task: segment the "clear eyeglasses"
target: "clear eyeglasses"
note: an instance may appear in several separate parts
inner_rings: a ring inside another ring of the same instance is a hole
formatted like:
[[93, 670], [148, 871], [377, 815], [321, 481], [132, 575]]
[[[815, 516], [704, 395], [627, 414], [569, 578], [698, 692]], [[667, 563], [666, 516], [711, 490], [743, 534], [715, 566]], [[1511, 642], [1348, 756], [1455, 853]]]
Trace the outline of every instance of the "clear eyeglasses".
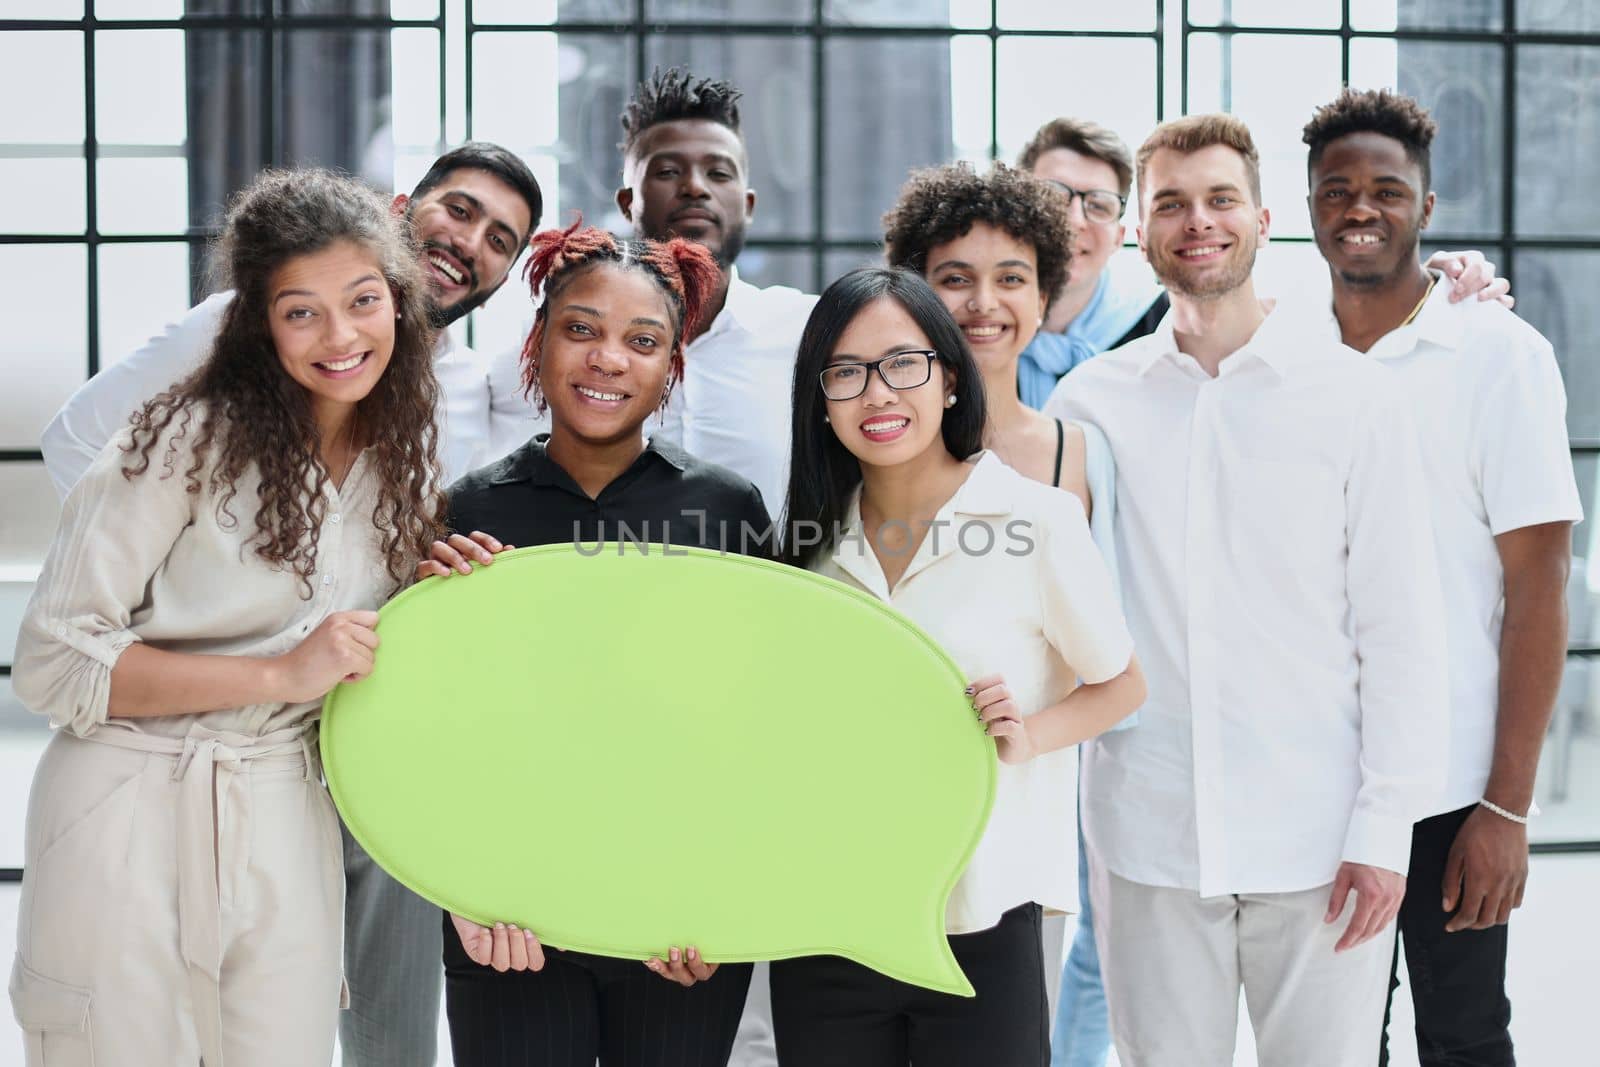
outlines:
[[1048, 184], [1065, 194], [1067, 198], [1067, 206], [1070, 208], [1073, 198], [1080, 198], [1085, 219], [1090, 222], [1103, 224], [1114, 223], [1121, 219], [1126, 205], [1126, 198], [1108, 190], [1079, 190], [1053, 179], [1043, 179]]
[[931, 378], [932, 364], [939, 354], [933, 350], [907, 350], [893, 353], [878, 360], [869, 362], [840, 362], [829, 365], [819, 375], [825, 398], [838, 402], [853, 399], [865, 393], [871, 374], [875, 369], [887, 387], [898, 391], [912, 389], [925, 385]]

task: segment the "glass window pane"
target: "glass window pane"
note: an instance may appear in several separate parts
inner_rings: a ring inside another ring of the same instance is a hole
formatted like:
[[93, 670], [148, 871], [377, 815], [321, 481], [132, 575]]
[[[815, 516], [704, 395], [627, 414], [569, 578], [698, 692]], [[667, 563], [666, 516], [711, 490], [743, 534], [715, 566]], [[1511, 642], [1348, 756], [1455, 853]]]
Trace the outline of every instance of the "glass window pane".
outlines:
[[1502, 228], [1503, 154], [1503, 50], [1499, 45], [1400, 40], [1355, 40], [1351, 46], [1351, 84], [1358, 88], [1394, 88], [1416, 98], [1431, 111], [1439, 129], [1432, 147], [1432, 182], [1437, 201], [1429, 229], [1438, 233], [1499, 236]]
[[[185, 15], [185, 0], [95, 0], [95, 16], [101, 20], [160, 19], [176, 19]], [[264, 0], [243, 0], [232, 6], [228, 13], [251, 14], [258, 13]], [[208, 14], [221, 14], [221, 11], [209, 11]], [[231, 5], [217, 4], [218, 8], [227, 7]]]
[[1156, 124], [1155, 42], [1147, 39], [1065, 39], [1002, 37], [999, 44], [999, 141], [1001, 158], [1011, 162], [1043, 123], [1064, 115], [1090, 119], [1113, 130], [1133, 148], [1140, 144]]
[[815, 255], [808, 250], [749, 247], [739, 256], [738, 265], [740, 277], [758, 286], [784, 285], [806, 292], [815, 291]]
[[77, 144], [84, 139], [84, 34], [73, 31], [20, 31], [0, 34], [0, 95], [9, 105], [0, 109], [0, 143]]
[[[278, 161], [288, 166], [321, 166], [353, 172], [383, 189], [392, 183], [394, 166], [394, 138], [391, 90], [396, 79], [419, 78], [438, 89], [437, 52], [423, 51], [421, 70], [396, 70], [390, 44], [391, 30], [315, 30], [279, 32], [276, 42]], [[251, 107], [251, 101], [242, 97], [232, 101], [235, 108]], [[418, 34], [432, 38], [434, 31], [407, 31], [408, 41]], [[429, 110], [436, 116], [438, 109], [434, 102]]]
[[1155, 0], [1122, 0], [1116, 3], [1068, 3], [1042, 4], [1035, 0], [998, 0], [998, 24], [1003, 29], [1090, 31], [1153, 31], [1156, 27]]
[[1497, 30], [1501, 28], [1505, 0], [1386, 0], [1350, 0], [1351, 24], [1356, 29], [1387, 31], [1406, 29]]
[[0, 158], [0, 188], [6, 191], [0, 199], [0, 232], [23, 234], [52, 233], [83, 233], [86, 225], [85, 201], [86, 197], [84, 164], [82, 158], [75, 156], [58, 158]]
[[1600, 47], [1538, 46], [1519, 46], [1517, 51], [1516, 202], [1516, 229], [1521, 235], [1600, 236], [1600, 206], [1591, 195], [1574, 195], [1574, 178], [1600, 173], [1600, 136], [1595, 135], [1600, 114]]
[[[472, 137], [499, 143], [520, 153], [533, 166], [544, 196], [545, 224], [567, 223], [576, 209], [593, 225], [622, 230], [627, 228], [613, 200], [622, 176], [619, 115], [636, 76], [635, 45], [631, 36], [507, 32], [481, 35], [474, 39]], [[556, 106], [529, 107], [527, 101], [552, 101]]]
[[189, 226], [202, 230], [219, 226], [229, 198], [271, 160], [265, 141], [268, 111], [261, 98], [265, 81], [266, 34], [254, 31], [188, 30], [184, 42], [187, 76], [186, 97], [182, 105], [187, 121], [189, 140], [185, 142], [186, 154], [190, 145], [203, 148], [189, 157], [188, 168]]
[[[1569, 436], [1575, 439], [1600, 440], [1600, 344], [1600, 306], [1593, 295], [1600, 290], [1600, 251], [1524, 251], [1515, 253], [1513, 282], [1517, 313], [1550, 340], [1562, 369], [1567, 395]], [[1600, 527], [1600, 523], [1590, 522], [1585, 525]]]
[[84, 14], [84, 0], [32, 0], [26, 6], [17, 11], [8, 14], [8, 18], [27, 20], [53, 20], [82, 18]]
[[946, 162], [953, 154], [951, 42], [946, 38], [884, 37], [832, 39], [825, 44], [827, 165], [825, 169], [826, 233], [829, 238], [874, 241], [882, 236], [881, 217], [894, 201], [910, 170]]
[[991, 142], [994, 135], [991, 103], [994, 85], [992, 75], [994, 52], [988, 36], [963, 35], [950, 38], [950, 87], [953, 148], [950, 158], [966, 160], [980, 166], [990, 160]]
[[[741, 121], [750, 160], [750, 187], [757, 192], [757, 208], [749, 230], [749, 237], [810, 237], [815, 223], [813, 204], [814, 174], [815, 76], [811, 41], [787, 36], [655, 36], [646, 41], [645, 68], [676, 66], [686, 68], [698, 75], [727, 79], [743, 90]], [[829, 66], [829, 114], [837, 114], [837, 84], [862, 84], [854, 79], [869, 78], [876, 96], [890, 95], [884, 84], [884, 71], [894, 69], [884, 53], [857, 54], [854, 59], [871, 61], [866, 70]], [[871, 124], [863, 117], [874, 113], [863, 104], [852, 115], [850, 130], [834, 129], [835, 136], [864, 138]], [[850, 155], [835, 157], [840, 167], [855, 166]], [[613, 112], [610, 130], [618, 130]], [[895, 113], [896, 123], [907, 117]]]
[[557, 21], [595, 21], [632, 22], [635, 0], [473, 0], [472, 15], [475, 22], [482, 24], [532, 25], [553, 23]]
[[[26, 710], [15, 697], [9, 677], [0, 677], [0, 867], [21, 868], [24, 860], [24, 831], [28, 797], [36, 763], [51, 735], [47, 720]], [[0, 901], [4, 901], [8, 891], [13, 902], [16, 898], [17, 885], [0, 885]], [[4, 658], [10, 660], [12, 642], [7, 638]]]
[[1341, 0], [1297, 0], [1293, 3], [1284, 3], [1280, 0], [1188, 0], [1188, 17], [1194, 25], [1282, 26], [1289, 27], [1337, 28], [1341, 25]]
[[[393, 154], [405, 149], [424, 149], [431, 153], [441, 140], [439, 48], [438, 31], [416, 29], [392, 31], [389, 35], [391, 54], [391, 74], [389, 86], [391, 124], [388, 140]], [[395, 190], [411, 186], [391, 185]]]
[[[810, 23], [814, 7], [813, 0], [646, 0], [646, 18], [653, 21], [722, 22], [733, 21], [755, 23]], [[883, 5], [872, 0], [850, 6], [869, 8]], [[927, 7], [927, 0], [921, 0], [922, 6]], [[632, 14], [630, 4], [628, 14]]]
[[77, 385], [85, 380], [87, 367], [85, 320], [80, 309], [86, 306], [86, 246], [79, 244], [38, 244], [0, 246], [0, 277], [7, 279], [7, 302], [14, 308], [59, 309], [60, 313], [10, 315], [6, 330], [0, 332], [0, 379], [7, 383], [0, 391], [0, 449], [36, 449], [41, 430]]
[[12, 582], [22, 578], [30, 581], [45, 557], [54, 535], [60, 511], [58, 495], [42, 461], [0, 462], [0, 498], [8, 503], [0, 512], [0, 650], [0, 662], [10, 663], [15, 643], [15, 625], [23, 604], [13, 602]]
[[147, 158], [101, 158], [97, 165], [99, 203], [97, 221], [99, 232], [111, 234], [183, 234], [188, 227], [188, 163], [182, 156]]
[[825, 254], [823, 262], [823, 288], [851, 270], [862, 267], [880, 267], [884, 265], [883, 255], [881, 249], [838, 249]]
[[[858, 0], [825, 0], [823, 8], [824, 22], [837, 25], [874, 26], [947, 26], [966, 29], [990, 27], [991, 22], [991, 0]], [[809, 11], [811, 5], [807, 2], [804, 7]]]
[[1310, 227], [1306, 204], [1306, 152], [1300, 133], [1316, 107], [1334, 99], [1340, 90], [1341, 46], [1337, 37], [1301, 36], [1234, 35], [1231, 40], [1222, 35], [1198, 34], [1192, 35], [1188, 110], [1193, 113], [1229, 111], [1248, 123], [1260, 156], [1264, 203], [1271, 211], [1273, 236], [1310, 236]]
[[1600, 3], [1595, 0], [1517, 0], [1517, 26], [1520, 31], [1558, 31], [1594, 33], [1600, 30]]
[[[1535, 796], [1542, 813], [1529, 824], [1529, 840], [1539, 842], [1584, 841], [1600, 840], [1600, 660], [1569, 658], [1554, 712], [1540, 757]], [[1569, 611], [1576, 603], [1585, 614], [1594, 615], [1600, 588], [1593, 580], [1569, 589]]]
[[399, 20], [420, 20], [437, 18], [439, 14], [439, 0], [389, 0], [389, 13], [392, 18]]
[[110, 366], [162, 331], [164, 326], [181, 318], [190, 305], [191, 261], [190, 248], [185, 242], [101, 245], [98, 260], [100, 366]]
[[96, 135], [101, 144], [182, 145], [188, 136], [185, 81], [186, 55], [184, 30], [156, 30], [108, 31], [96, 33]]

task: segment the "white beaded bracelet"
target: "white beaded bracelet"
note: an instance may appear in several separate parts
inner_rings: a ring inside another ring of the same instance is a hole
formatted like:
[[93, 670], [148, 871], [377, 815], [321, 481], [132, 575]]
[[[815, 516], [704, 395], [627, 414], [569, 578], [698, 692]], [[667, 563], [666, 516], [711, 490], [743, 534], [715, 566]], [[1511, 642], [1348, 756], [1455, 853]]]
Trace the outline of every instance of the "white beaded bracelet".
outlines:
[[[1529, 821], [1529, 816], [1519, 815], [1501, 807], [1486, 799], [1480, 799], [1479, 805], [1505, 819], [1521, 825], [1527, 825]], [[1529, 812], [1530, 817], [1537, 809], [1535, 808]]]

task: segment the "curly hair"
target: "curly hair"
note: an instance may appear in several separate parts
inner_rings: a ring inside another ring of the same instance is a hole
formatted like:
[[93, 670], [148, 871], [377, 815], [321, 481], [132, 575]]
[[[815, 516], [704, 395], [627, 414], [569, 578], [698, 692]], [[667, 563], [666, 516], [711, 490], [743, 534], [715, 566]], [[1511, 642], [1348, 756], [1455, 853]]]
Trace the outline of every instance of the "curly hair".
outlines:
[[642, 272], [653, 279], [666, 297], [672, 317], [673, 334], [667, 392], [681, 379], [683, 370], [683, 338], [692, 334], [722, 276], [713, 256], [703, 245], [680, 237], [665, 241], [618, 238], [603, 230], [584, 226], [581, 216], [565, 229], [549, 229], [536, 234], [530, 241], [531, 254], [523, 271], [534, 300], [539, 302], [534, 323], [521, 354], [523, 393], [541, 413], [548, 407], [539, 388], [539, 357], [544, 345], [550, 305], [560, 292], [583, 274], [603, 264]]
[[177, 421], [162, 459], [163, 478], [175, 475], [176, 444], [198, 420], [191, 465], [183, 473], [188, 493], [199, 494], [208, 457], [217, 453], [206, 483], [218, 496], [218, 520], [230, 528], [238, 523], [230, 508], [242, 480], [259, 498], [252, 541], [261, 560], [288, 567], [301, 578], [303, 597], [310, 598], [330, 474], [321, 461], [321, 436], [308, 391], [289, 376], [278, 358], [268, 324], [271, 280], [290, 262], [343, 242], [354, 243], [376, 260], [397, 308], [393, 353], [377, 384], [356, 406], [356, 424], [364, 429], [379, 484], [376, 518], [389, 575], [400, 585], [443, 527], [434, 412], [439, 389], [431, 366], [435, 334], [427, 319], [426, 289], [408, 227], [376, 192], [350, 178], [319, 169], [266, 171], [233, 200], [216, 250], [218, 271], [235, 291], [207, 357], [194, 372], [135, 412], [123, 475], [130, 480], [149, 471], [153, 447]]
[[1040, 291], [1053, 297], [1065, 281], [1070, 263], [1073, 234], [1063, 199], [1044, 183], [998, 162], [985, 174], [979, 175], [968, 163], [960, 162], [914, 171], [883, 220], [887, 263], [926, 275], [930, 249], [966, 235], [979, 222], [999, 228], [1035, 250]]
[[709, 78], [695, 79], [690, 72], [674, 67], [664, 71], [657, 67], [648, 80], [639, 84], [620, 117], [624, 135], [620, 147], [626, 159], [644, 132], [656, 124], [686, 119], [705, 119], [722, 125], [741, 137], [738, 101], [743, 93], [727, 81]]
[[1431, 186], [1431, 144], [1438, 128], [1427, 109], [1411, 97], [1385, 89], [1360, 91], [1346, 87], [1333, 102], [1319, 107], [1304, 128], [1302, 141], [1309, 146], [1308, 174], [1317, 166], [1327, 145], [1337, 139], [1357, 132], [1374, 132], [1400, 141], [1408, 158], [1421, 169], [1424, 191]]

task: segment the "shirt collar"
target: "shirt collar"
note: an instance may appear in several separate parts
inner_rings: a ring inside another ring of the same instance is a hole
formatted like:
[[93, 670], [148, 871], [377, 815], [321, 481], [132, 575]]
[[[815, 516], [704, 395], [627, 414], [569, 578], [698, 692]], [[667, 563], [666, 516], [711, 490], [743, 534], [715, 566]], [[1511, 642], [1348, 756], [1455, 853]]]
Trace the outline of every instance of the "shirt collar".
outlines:
[[[536, 486], [569, 485], [572, 480], [570, 475], [548, 456], [546, 445], [550, 434], [540, 433], [496, 463], [492, 468], [489, 479], [491, 484], [500, 485], [526, 481]], [[652, 456], [681, 472], [686, 468], [688, 458], [686, 453], [673, 443], [652, 437], [641, 455], [629, 469], [634, 469], [643, 463], [656, 461], [648, 458]]]
[[1422, 343], [1429, 343], [1451, 350], [1460, 348], [1464, 326], [1461, 309], [1450, 305], [1450, 282], [1441, 277], [1434, 285], [1417, 317], [1410, 323], [1391, 331], [1378, 340], [1369, 351], [1369, 355], [1380, 360], [1399, 358], [1410, 354]]
[[[1230, 366], [1240, 355], [1247, 354], [1269, 367], [1281, 377], [1287, 375], [1306, 346], [1306, 323], [1290, 309], [1284, 307], [1284, 301], [1278, 301], [1268, 313], [1254, 334], [1238, 349], [1223, 361], [1222, 374], [1229, 373]], [[1141, 375], [1147, 374], [1164, 357], [1170, 362], [1199, 366], [1196, 362], [1181, 352], [1176, 343], [1173, 310], [1169, 309], [1153, 332], [1140, 348], [1136, 368]]]
[[755, 303], [759, 300], [760, 288], [741, 279], [736, 265], [730, 268], [728, 289], [722, 309], [693, 344], [735, 328], [750, 328], [756, 313]]
[[[966, 480], [939, 510], [934, 519], [939, 536], [934, 537], [932, 530], [923, 538], [915, 556], [900, 579], [901, 584], [939, 560], [952, 554], [958, 549], [957, 516], [984, 517], [1002, 517], [1014, 512], [1016, 480], [1021, 478], [991, 452], [985, 451], [967, 461], [974, 466]], [[852, 495], [832, 557], [834, 564], [886, 600], [889, 594], [881, 567], [865, 537], [860, 510], [861, 490], [859, 486]]]

